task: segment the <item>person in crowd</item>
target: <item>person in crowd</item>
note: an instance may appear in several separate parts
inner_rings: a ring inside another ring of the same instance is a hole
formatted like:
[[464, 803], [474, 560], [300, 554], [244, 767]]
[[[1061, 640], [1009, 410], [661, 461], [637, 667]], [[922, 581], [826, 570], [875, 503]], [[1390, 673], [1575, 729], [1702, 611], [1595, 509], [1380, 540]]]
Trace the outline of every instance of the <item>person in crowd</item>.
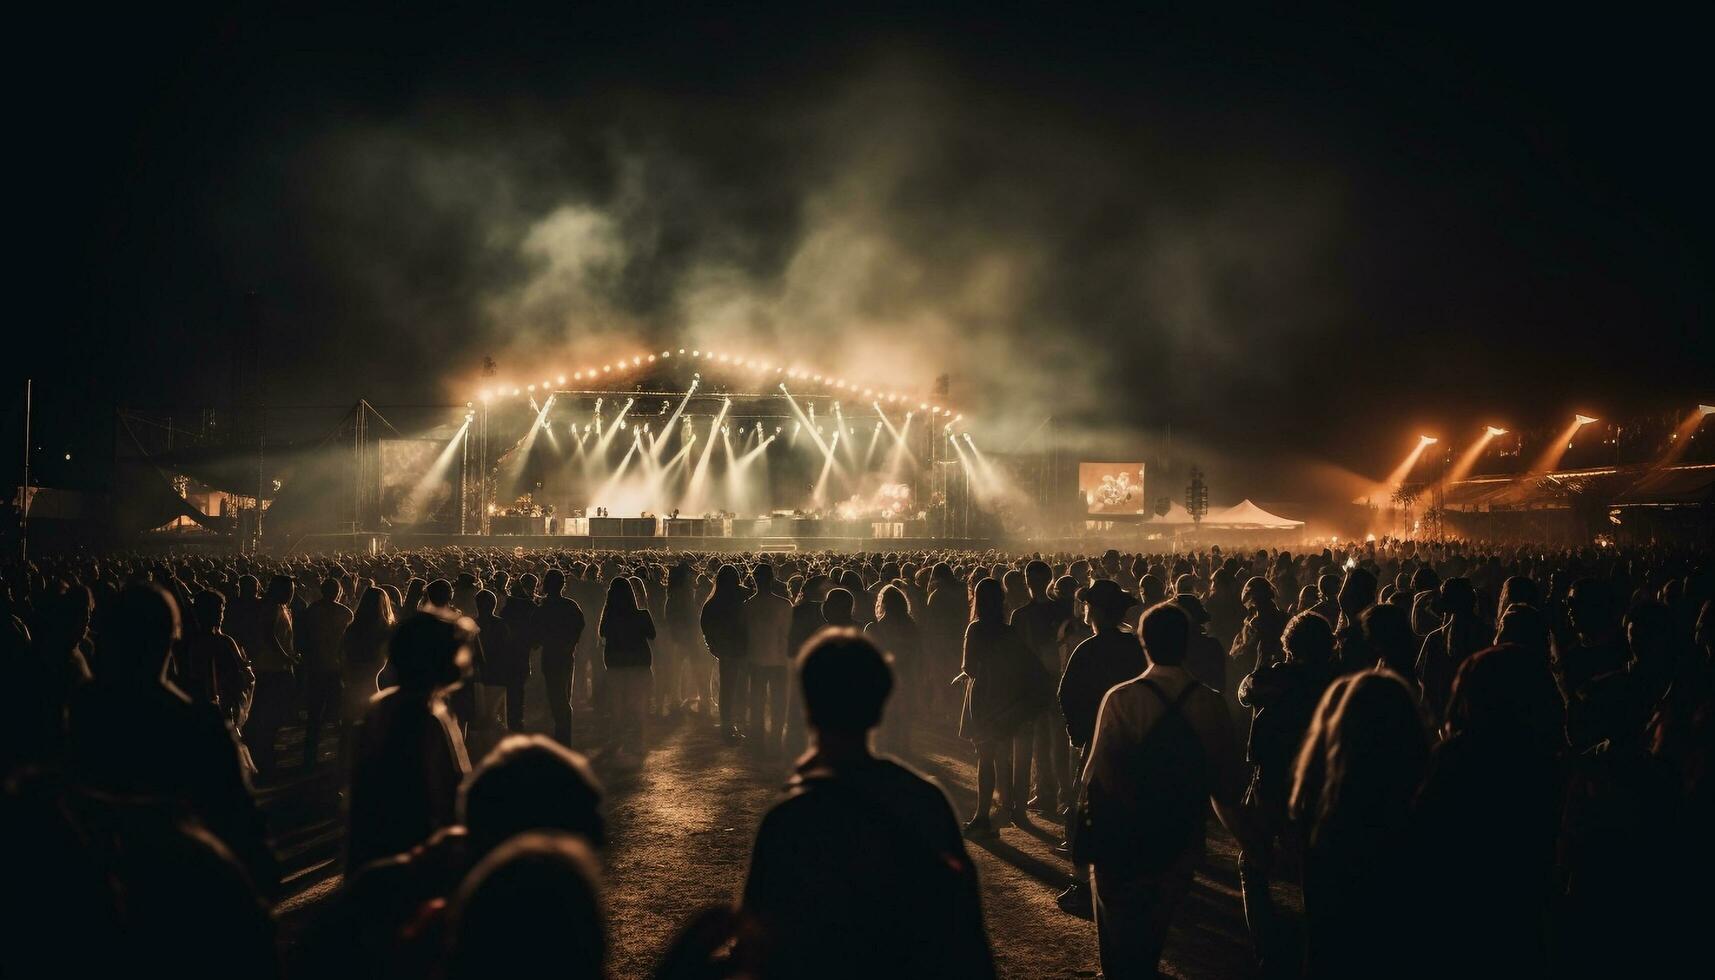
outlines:
[[1025, 806], [1028, 783], [1029, 740], [1034, 737], [1028, 726], [1047, 700], [1052, 682], [1017, 630], [1006, 622], [1005, 595], [1000, 582], [988, 577], [978, 583], [971, 602], [971, 621], [966, 634], [961, 672], [968, 679], [959, 735], [973, 742], [979, 751], [976, 811], [964, 829], [971, 836], [991, 836], [997, 829], [990, 816], [994, 797], [998, 790], [1002, 827], [1008, 822], [1026, 826], [1028, 819]]
[[1411, 628], [1409, 612], [1398, 605], [1378, 604], [1369, 607], [1360, 614], [1358, 620], [1365, 647], [1376, 657], [1371, 666], [1391, 671], [1411, 687], [1414, 693], [1420, 691], [1415, 678], [1416, 663], [1420, 650], [1420, 643]]
[[1425, 975], [1441, 975], [1481, 964], [1482, 973], [1497, 976], [1543, 976], [1549, 967], [1546, 922], [1554, 885], [1556, 835], [1563, 803], [1558, 733], [1546, 727], [1538, 710], [1541, 664], [1519, 647], [1503, 646], [1482, 650], [1461, 662], [1448, 706], [1445, 738], [1436, 746], [1413, 810], [1423, 865], [1434, 872], [1425, 877], [1418, 927], [1438, 940], [1423, 947]]
[[[572, 738], [573, 718], [572, 692], [577, 648], [585, 627], [584, 613], [577, 602], [564, 594], [565, 574], [558, 567], [548, 571], [542, 579], [543, 597], [529, 617], [529, 627], [536, 644], [541, 647], [541, 664], [547, 691], [548, 706], [553, 719], [554, 737], [569, 747]], [[585, 669], [589, 669], [592, 658], [584, 658]]]
[[[1060, 680], [1057, 699], [1066, 722], [1065, 735], [1074, 749], [1081, 774], [1094, 733], [1101, 702], [1109, 690], [1142, 674], [1148, 664], [1137, 635], [1123, 625], [1123, 616], [1134, 603], [1132, 597], [1111, 580], [1100, 579], [1078, 591], [1078, 600], [1085, 605], [1087, 620], [1095, 632], [1074, 649]], [[1094, 914], [1087, 867], [1080, 868], [1071, 885], [1056, 898], [1063, 911], [1089, 919]]]
[[762, 560], [751, 571], [757, 591], [743, 604], [744, 624], [749, 653], [747, 658], [751, 675], [749, 728], [758, 741], [755, 747], [766, 755], [784, 751], [786, 725], [788, 642], [793, 610], [789, 601], [778, 593], [774, 565]]
[[1371, 669], [1378, 656], [1368, 645], [1361, 623], [1362, 614], [1377, 602], [1377, 581], [1375, 575], [1366, 568], [1355, 566], [1347, 569], [1337, 593], [1338, 616], [1335, 626], [1335, 661], [1342, 673]]
[[1468, 578], [1455, 576], [1444, 580], [1439, 587], [1439, 607], [1444, 618], [1441, 625], [1424, 638], [1420, 651], [1416, 673], [1423, 690], [1425, 703], [1433, 720], [1444, 719], [1454, 677], [1461, 662], [1472, 653], [1489, 645], [1492, 639], [1492, 631], [1487, 629], [1478, 616], [1476, 593]]
[[359, 867], [376, 858], [402, 852], [428, 839], [435, 830], [452, 823], [458, 787], [470, 768], [463, 735], [446, 704], [447, 694], [465, 681], [470, 670], [475, 623], [432, 607], [400, 622], [389, 644], [389, 659], [398, 684], [378, 694], [371, 702], [356, 734], [349, 788], [350, 810], [347, 834], [347, 868]]
[[603, 655], [611, 718], [610, 732], [616, 750], [640, 761], [645, 750], [646, 738], [645, 724], [652, 685], [653, 652], [651, 643], [656, 637], [655, 623], [648, 610], [638, 605], [633, 580], [616, 576], [610, 583], [597, 630], [603, 643]]
[[788, 784], [786, 797], [767, 812], [758, 830], [743, 891], [742, 910], [754, 925], [742, 938], [736, 958], [759, 980], [795, 977], [993, 977], [995, 968], [981, 913], [976, 869], [964, 847], [952, 809], [942, 790], [895, 761], [874, 756], [869, 743], [895, 682], [882, 653], [853, 630], [830, 629], [818, 635], [797, 657], [796, 672], [814, 742]]
[[[1227, 651], [1206, 629], [1210, 616], [1200, 598], [1192, 592], [1182, 591], [1175, 594], [1170, 600], [1185, 612], [1192, 625], [1189, 649], [1184, 666], [1202, 684], [1219, 693], [1224, 692], [1226, 683]], [[1189, 576], [1181, 576], [1180, 582], [1190, 588]]]
[[601, 809], [604, 789], [583, 757], [542, 735], [515, 735], [504, 738], [465, 780], [458, 792], [457, 822], [441, 829], [420, 845], [350, 870], [332, 905], [310, 930], [300, 968], [305, 975], [366, 977], [380, 975], [421, 976], [436, 973], [445, 947], [447, 908], [470, 869], [511, 838], [534, 830], [574, 835], [597, 851], [606, 843], [606, 823]]
[[1295, 850], [1287, 814], [1292, 777], [1299, 749], [1314, 712], [1337, 672], [1333, 659], [1333, 628], [1330, 621], [1312, 610], [1295, 614], [1281, 637], [1285, 660], [1258, 668], [1240, 684], [1239, 701], [1254, 711], [1248, 744], [1248, 760], [1255, 767], [1246, 797], [1247, 810], [1270, 845], [1260, 853], [1241, 854], [1240, 875], [1247, 924], [1259, 962], [1267, 972], [1294, 958], [1284, 947], [1283, 932], [1270, 896], [1268, 861], [1276, 842]]
[[344, 765], [349, 766], [351, 746], [357, 725], [379, 687], [377, 678], [387, 658], [387, 648], [395, 623], [394, 607], [387, 590], [371, 585], [364, 590], [341, 642], [339, 660], [342, 679], [342, 734], [341, 757]]
[[[1220, 644], [1224, 652], [1231, 650], [1234, 642], [1243, 626], [1246, 615], [1235, 573], [1228, 561], [1211, 573], [1209, 593], [1204, 597], [1204, 604], [1210, 618], [1207, 630]], [[1227, 690], [1225, 683], [1222, 689]]]
[[337, 726], [341, 701], [341, 669], [339, 657], [344, 636], [353, 620], [353, 612], [342, 603], [342, 587], [338, 579], [330, 577], [321, 582], [319, 599], [307, 607], [297, 620], [295, 636], [301, 657], [300, 678], [306, 714], [303, 765], [306, 772], [316, 765], [323, 724], [331, 718]]
[[[1429, 761], [1430, 742], [1414, 690], [1403, 678], [1384, 667], [1349, 674], [1330, 685], [1317, 709], [1294, 768], [1290, 805], [1293, 820], [1304, 829], [1305, 975], [1312, 977], [1356, 977], [1372, 975], [1378, 965], [1397, 958], [1398, 923], [1416, 921], [1424, 873], [1414, 835], [1412, 806]], [[1390, 608], [1409, 629], [1404, 612]]]
[[178, 667], [174, 673], [174, 683], [196, 702], [214, 705], [235, 731], [241, 730], [248, 716], [255, 685], [255, 675], [242, 651], [231, 637], [223, 632], [225, 597], [212, 589], [196, 593], [193, 603], [194, 616], [185, 624], [186, 635], [175, 657]]
[[251, 713], [242, 735], [259, 776], [268, 777], [276, 771], [278, 732], [295, 717], [298, 704], [295, 675], [297, 663], [289, 605], [296, 589], [292, 577], [279, 574], [272, 579], [265, 595], [258, 595], [259, 580], [248, 574], [239, 580], [239, 593], [229, 612], [230, 632], [250, 660], [257, 677]]
[[277, 862], [265, 835], [264, 819], [251, 794], [237, 744], [225, 718], [214, 705], [194, 702], [166, 677], [170, 653], [180, 636], [181, 624], [174, 599], [158, 586], [134, 583], [118, 593], [110, 603], [93, 681], [74, 690], [69, 702], [65, 768], [79, 785], [109, 797], [158, 800], [183, 806], [242, 864], [259, 890], [272, 893], [278, 882]]
[[920, 722], [924, 692], [923, 647], [921, 631], [914, 617], [910, 600], [904, 590], [896, 584], [888, 584], [877, 593], [875, 619], [864, 627], [863, 634], [887, 656], [900, 688], [878, 737], [882, 746], [894, 754], [909, 755], [912, 750], [912, 729]]
[[737, 567], [731, 564], [722, 564], [716, 572], [714, 589], [702, 606], [700, 628], [708, 650], [719, 662], [720, 681], [719, 688], [720, 723], [723, 736], [729, 744], [736, 744], [746, 737], [741, 727], [747, 722], [747, 701], [750, 683], [749, 644], [744, 611], [745, 598]]
[[1610, 584], [1593, 578], [1582, 578], [1573, 583], [1565, 601], [1570, 637], [1555, 646], [1557, 675], [1563, 695], [1570, 698], [1594, 677], [1624, 668], [1631, 656], [1622, 628], [1622, 615]]
[[503, 715], [497, 717], [492, 706], [484, 708], [490, 722], [501, 716], [506, 731], [517, 732], [523, 728], [522, 705], [522, 690], [528, 677], [528, 659], [520, 654], [518, 639], [514, 635], [510, 623], [499, 614], [499, 596], [493, 591], [485, 588], [477, 591], [472, 598], [477, 629], [476, 642], [479, 648], [484, 691], [498, 692], [504, 702]]
[[1088, 755], [1073, 844], [1073, 860], [1090, 866], [1099, 958], [1104, 975], [1115, 978], [1156, 976], [1171, 921], [1188, 893], [1195, 869], [1204, 854], [1206, 820], [1211, 804], [1224, 825], [1254, 853], [1265, 843], [1255, 840], [1240, 804], [1245, 772], [1222, 698], [1197, 682], [1183, 667], [1190, 634], [1190, 621], [1178, 606], [1162, 603], [1145, 611], [1137, 625], [1148, 666], [1141, 675], [1110, 690], [1102, 701]]
[[[1010, 623], [1043, 667], [1043, 677], [1051, 679], [1059, 675], [1058, 633], [1064, 610], [1049, 594], [1054, 572], [1045, 561], [1034, 559], [1027, 564], [1021, 577], [1025, 591], [1025, 601], [1010, 613]], [[1061, 768], [1067, 761], [1064, 745], [1064, 723], [1054, 699], [1050, 699], [1039, 717], [1030, 722], [1031, 756], [1035, 763], [1035, 781], [1027, 806], [1030, 811], [1052, 817], [1058, 815], [1063, 804], [1072, 802], [1059, 799], [1064, 780]]]

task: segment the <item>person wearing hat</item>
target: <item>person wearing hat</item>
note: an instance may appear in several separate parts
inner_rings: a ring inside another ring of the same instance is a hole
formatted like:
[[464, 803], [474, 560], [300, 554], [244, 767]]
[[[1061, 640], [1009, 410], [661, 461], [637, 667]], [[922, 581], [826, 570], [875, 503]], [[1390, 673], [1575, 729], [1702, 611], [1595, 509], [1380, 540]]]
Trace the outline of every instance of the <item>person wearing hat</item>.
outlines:
[[1176, 584], [1179, 591], [1170, 601], [1186, 613], [1191, 625], [1185, 667], [1197, 680], [1218, 693], [1225, 689], [1226, 654], [1219, 641], [1208, 633], [1207, 628], [1211, 618], [1200, 598], [1189, 590], [1195, 581], [1190, 575], [1180, 576]]
[[[1147, 665], [1136, 634], [1124, 626], [1126, 612], [1135, 602], [1135, 598], [1110, 579], [1099, 579], [1077, 591], [1077, 599], [1085, 604], [1087, 621], [1095, 632], [1074, 649], [1060, 682], [1058, 696], [1066, 722], [1066, 734], [1078, 754], [1078, 767], [1081, 774], [1103, 698], [1110, 689], [1141, 674]], [[1086, 868], [1057, 899], [1061, 908], [1071, 914], [1090, 918], [1092, 903]]]

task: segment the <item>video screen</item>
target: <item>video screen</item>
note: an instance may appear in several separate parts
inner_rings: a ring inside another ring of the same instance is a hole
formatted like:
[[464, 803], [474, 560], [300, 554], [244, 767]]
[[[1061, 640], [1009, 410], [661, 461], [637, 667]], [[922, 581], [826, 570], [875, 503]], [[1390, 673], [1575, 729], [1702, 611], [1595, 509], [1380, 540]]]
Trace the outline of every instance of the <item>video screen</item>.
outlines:
[[1081, 462], [1079, 466], [1079, 490], [1085, 501], [1087, 514], [1140, 514], [1147, 510], [1144, 495], [1144, 463]]

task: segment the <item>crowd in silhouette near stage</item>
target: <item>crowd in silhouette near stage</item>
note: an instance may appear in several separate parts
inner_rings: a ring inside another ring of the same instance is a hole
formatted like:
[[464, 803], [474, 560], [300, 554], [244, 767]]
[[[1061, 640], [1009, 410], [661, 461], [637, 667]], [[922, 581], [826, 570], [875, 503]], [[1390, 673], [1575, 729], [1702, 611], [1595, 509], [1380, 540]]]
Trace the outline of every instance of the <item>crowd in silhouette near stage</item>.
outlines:
[[[1715, 569], [1707, 550], [1670, 545], [1577, 550], [1384, 539], [1325, 550], [1073, 555], [984, 552], [694, 554], [454, 549], [297, 557], [114, 554], [43, 557], [5, 567], [3, 602], [3, 972], [11, 977], [167, 970], [176, 975], [413, 977], [606, 976], [609, 939], [627, 926], [603, 909], [604, 775], [647, 766], [663, 733], [696, 725], [718, 752], [776, 761], [786, 788], [756, 828], [748, 870], [729, 903], [700, 911], [659, 954], [657, 977], [985, 977], [997, 973], [972, 854], [1023, 828], [1052, 834], [1076, 883], [1058, 898], [1069, 930], [1088, 917], [1107, 978], [1156, 976], [1172, 924], [1196, 928], [1195, 881], [1218, 825], [1235, 840], [1249, 951], [1259, 976], [1617, 976], [1688, 972], [1702, 950], [1714, 877]], [[279, 853], [257, 794], [320, 774], [333, 787], [319, 804], [343, 826], [343, 876], [286, 955], [271, 911], [284, 892]], [[959, 737], [978, 767], [975, 809], [956, 814], [944, 791], [911, 768], [925, 740]], [[662, 828], [628, 825], [637, 847]]]

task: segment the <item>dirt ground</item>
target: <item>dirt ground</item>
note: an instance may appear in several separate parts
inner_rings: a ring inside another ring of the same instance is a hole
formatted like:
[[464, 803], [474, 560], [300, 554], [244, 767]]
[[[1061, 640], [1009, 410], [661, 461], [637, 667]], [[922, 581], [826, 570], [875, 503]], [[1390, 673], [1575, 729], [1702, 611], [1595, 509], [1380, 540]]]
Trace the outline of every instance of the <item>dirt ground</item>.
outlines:
[[[605, 885], [612, 944], [611, 975], [617, 978], [645, 977], [680, 925], [700, 906], [733, 901], [741, 891], [755, 829], [789, 773], [785, 760], [761, 760], [748, 748], [728, 746], [697, 715], [656, 730], [644, 765], [619, 769], [596, 763], [607, 787], [611, 838], [605, 857]], [[969, 846], [981, 876], [985, 918], [1003, 978], [1098, 977], [1094, 924], [1060, 912], [1053, 899], [1070, 880], [1070, 864], [1052, 848], [1060, 835], [1059, 824], [1040, 821], [1030, 828], [1007, 827], [994, 839]], [[1231, 839], [1214, 826], [1208, 856], [1170, 936], [1162, 969], [1169, 975], [1188, 977], [1248, 977], [1252, 972], [1236, 875], [1236, 850]], [[331, 775], [321, 774], [264, 791], [264, 799], [282, 839], [289, 870], [288, 893], [277, 909], [287, 947], [338, 885], [339, 828], [333, 820], [318, 817], [315, 802], [332, 792]], [[974, 753], [957, 738], [924, 732], [917, 737], [918, 757], [908, 761], [946, 789], [962, 819], [974, 802]], [[530, 712], [531, 727], [547, 727]]]

